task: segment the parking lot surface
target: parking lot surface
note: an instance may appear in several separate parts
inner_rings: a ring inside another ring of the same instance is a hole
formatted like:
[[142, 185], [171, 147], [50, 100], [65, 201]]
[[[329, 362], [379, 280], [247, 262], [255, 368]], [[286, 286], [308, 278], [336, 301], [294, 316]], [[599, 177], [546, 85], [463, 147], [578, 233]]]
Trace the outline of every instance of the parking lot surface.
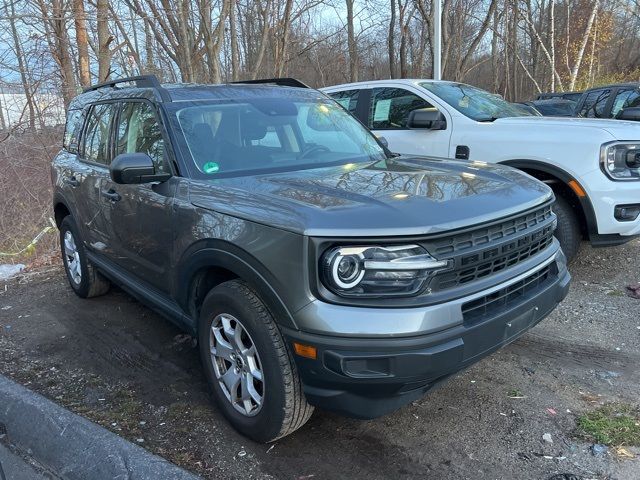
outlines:
[[347, 419], [318, 410], [307, 425], [294, 434], [269, 445], [254, 444], [232, 430], [210, 402], [193, 340], [120, 290], [114, 289], [104, 297], [81, 301], [69, 289], [61, 267], [45, 269], [0, 286], [0, 373], [187, 469], [208, 478], [239, 478], [318, 479], [333, 478], [546, 479], [558, 474], [573, 474], [585, 478], [640, 479], [640, 448], [626, 449], [636, 458], [623, 458], [612, 447], [603, 453], [593, 452], [593, 440], [580, 435], [576, 428], [577, 417], [610, 401], [638, 406], [640, 393], [640, 301], [626, 295], [625, 286], [640, 282], [640, 241], [611, 249], [584, 249], [572, 267], [573, 283], [569, 297], [549, 318], [512, 344], [454, 378], [437, 391], [390, 415], [370, 422]]

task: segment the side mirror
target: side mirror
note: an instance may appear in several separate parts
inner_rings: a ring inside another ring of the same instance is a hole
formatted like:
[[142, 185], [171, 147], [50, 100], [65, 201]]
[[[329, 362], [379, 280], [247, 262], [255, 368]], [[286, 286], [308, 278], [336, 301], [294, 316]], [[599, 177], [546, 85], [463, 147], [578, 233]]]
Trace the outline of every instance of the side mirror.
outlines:
[[424, 108], [411, 111], [408, 118], [407, 126], [410, 129], [446, 130], [446, 119], [442, 113], [436, 108]]
[[115, 183], [122, 184], [138, 184], [154, 182], [162, 182], [168, 180], [172, 174], [164, 173], [160, 173], [156, 174], [153, 160], [146, 153], [125, 153], [119, 155], [112, 161], [109, 169], [111, 178]]
[[389, 148], [389, 144], [387, 139], [383, 136], [377, 136], [377, 138], [378, 142], [386, 148], [388, 149]]
[[629, 107], [620, 111], [615, 118], [621, 120], [640, 121], [640, 107]]

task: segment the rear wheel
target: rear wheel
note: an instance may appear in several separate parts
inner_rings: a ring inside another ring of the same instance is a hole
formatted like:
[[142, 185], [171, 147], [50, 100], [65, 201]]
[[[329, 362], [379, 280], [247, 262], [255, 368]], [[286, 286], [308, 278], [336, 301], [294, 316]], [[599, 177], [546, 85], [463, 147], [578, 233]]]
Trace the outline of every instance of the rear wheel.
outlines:
[[77, 228], [71, 216], [67, 216], [63, 220], [60, 226], [60, 238], [61, 252], [65, 269], [69, 283], [76, 294], [82, 298], [88, 298], [104, 294], [109, 290], [110, 284], [108, 280], [102, 276], [88, 260], [85, 251], [82, 241]]
[[244, 281], [232, 280], [215, 287], [204, 300], [199, 319], [199, 341], [201, 358], [206, 376], [216, 403], [229, 422], [241, 433], [257, 442], [270, 442], [287, 435], [304, 425], [314, 410], [306, 401], [294, 361], [273, 318], [255, 292]]
[[582, 238], [580, 224], [575, 210], [563, 196], [556, 195], [556, 199], [551, 208], [556, 215], [558, 220], [558, 224], [555, 235], [558, 240], [569, 263], [574, 259], [580, 249]]

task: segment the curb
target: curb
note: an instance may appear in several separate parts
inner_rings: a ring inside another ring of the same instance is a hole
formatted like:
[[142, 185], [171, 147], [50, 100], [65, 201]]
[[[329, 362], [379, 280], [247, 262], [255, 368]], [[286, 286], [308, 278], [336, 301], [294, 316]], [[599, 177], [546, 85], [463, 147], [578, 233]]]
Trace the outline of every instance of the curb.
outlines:
[[6, 429], [6, 433], [11, 442], [25, 450], [29, 449], [35, 459], [65, 480], [104, 480], [108, 479], [147, 480], [172, 479], [179, 480], [197, 480], [201, 478], [190, 473], [103, 428], [92, 422], [65, 409], [3, 376], [0, 375], [0, 422]]

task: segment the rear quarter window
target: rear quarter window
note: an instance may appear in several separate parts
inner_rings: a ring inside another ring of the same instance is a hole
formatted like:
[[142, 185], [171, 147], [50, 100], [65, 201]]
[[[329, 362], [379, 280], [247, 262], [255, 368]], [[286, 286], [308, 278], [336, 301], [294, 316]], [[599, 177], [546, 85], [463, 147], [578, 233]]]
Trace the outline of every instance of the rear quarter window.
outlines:
[[78, 153], [78, 142], [83, 120], [83, 111], [79, 109], [68, 110], [63, 141], [63, 148], [70, 153]]

